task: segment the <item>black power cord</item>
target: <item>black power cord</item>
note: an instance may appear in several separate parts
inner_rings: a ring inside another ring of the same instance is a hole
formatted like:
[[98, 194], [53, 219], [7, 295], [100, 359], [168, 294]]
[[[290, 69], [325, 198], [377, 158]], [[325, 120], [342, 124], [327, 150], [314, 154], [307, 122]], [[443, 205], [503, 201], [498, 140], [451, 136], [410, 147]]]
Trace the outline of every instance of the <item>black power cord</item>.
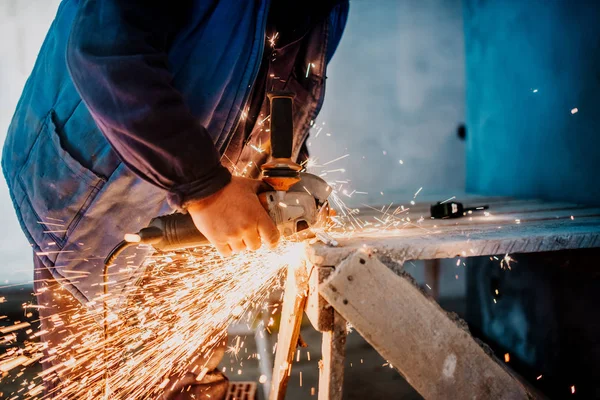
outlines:
[[134, 243], [123, 240], [113, 248], [104, 261], [103, 276], [103, 319], [104, 349], [104, 353], [103, 355], [105, 367], [104, 378], [105, 383], [104, 386], [104, 398], [108, 400], [108, 380], [109, 376], [108, 359], [108, 344], [109, 334], [108, 311], [108, 267], [113, 264], [114, 260], [126, 249], [136, 243]]
[[140, 244], [152, 244], [156, 243], [162, 239], [164, 234], [161, 229], [154, 227], [147, 227], [142, 229], [136, 234], [129, 234], [125, 235], [125, 239], [118, 243], [110, 252], [104, 261], [103, 276], [103, 331], [105, 344], [103, 358], [104, 356], [105, 371], [104, 375], [105, 385], [105, 398], [108, 399], [108, 380], [109, 376], [108, 359], [108, 341], [109, 337], [108, 306], [108, 269], [122, 252], [128, 248]]

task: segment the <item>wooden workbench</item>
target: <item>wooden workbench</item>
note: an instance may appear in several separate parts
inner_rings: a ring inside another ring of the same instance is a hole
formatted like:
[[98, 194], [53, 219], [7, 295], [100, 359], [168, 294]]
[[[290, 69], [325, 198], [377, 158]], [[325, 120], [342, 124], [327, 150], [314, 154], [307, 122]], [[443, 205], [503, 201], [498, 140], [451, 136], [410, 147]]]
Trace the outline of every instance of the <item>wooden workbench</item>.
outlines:
[[[310, 245], [307, 251], [311, 262], [316, 265], [336, 265], [359, 249], [367, 247], [402, 264], [406, 261], [489, 255], [499, 255], [600, 247], [600, 208], [591, 208], [568, 203], [551, 203], [534, 200], [518, 200], [496, 197], [463, 196], [455, 198], [467, 206], [488, 204], [491, 208], [485, 212], [475, 212], [462, 218], [439, 220], [434, 220], [429, 217], [430, 202], [419, 202], [413, 206], [404, 204], [405, 210], [391, 215], [397, 209], [397, 205], [360, 209], [359, 218], [372, 225], [367, 226], [364, 232], [353, 232], [345, 239], [343, 233], [338, 239], [339, 247], [331, 247], [318, 243]], [[384, 233], [378, 230], [383, 224], [376, 219], [383, 220], [393, 218], [397, 226], [386, 226]], [[381, 209], [388, 210], [386, 214], [381, 213]]]
[[413, 281], [401, 268], [406, 261], [490, 255], [502, 259], [511, 254], [600, 247], [600, 208], [590, 208], [573, 204], [472, 196], [457, 196], [455, 200], [467, 206], [490, 205], [486, 212], [476, 212], [457, 219], [433, 220], [429, 217], [429, 207], [436, 199], [421, 199], [416, 204], [390, 205], [363, 208], [353, 216], [356, 230], [337, 231], [334, 235], [339, 245], [334, 247], [314, 242], [307, 245], [308, 267], [288, 275], [288, 287], [284, 301], [282, 323], [296, 328], [280, 332], [271, 398], [282, 400], [292, 363], [302, 311], [306, 311], [314, 327], [323, 333], [323, 355], [319, 386], [319, 399], [341, 399], [346, 320], [427, 399], [493, 398], [497, 399], [536, 398], [534, 391], [517, 378], [470, 335], [464, 323], [449, 315], [416, 286]]

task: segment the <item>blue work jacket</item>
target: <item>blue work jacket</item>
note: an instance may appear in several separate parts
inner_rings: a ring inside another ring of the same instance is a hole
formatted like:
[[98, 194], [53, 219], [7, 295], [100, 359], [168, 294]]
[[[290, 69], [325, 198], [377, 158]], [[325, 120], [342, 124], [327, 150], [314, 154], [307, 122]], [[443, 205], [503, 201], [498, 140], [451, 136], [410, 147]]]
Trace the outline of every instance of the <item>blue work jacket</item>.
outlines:
[[[21, 226], [37, 255], [57, 279], [81, 302], [93, 308], [97, 306], [93, 300], [101, 291], [103, 259], [125, 233], [138, 231], [154, 217], [180, 207], [187, 199], [209, 195], [228, 183], [230, 172], [220, 163], [246, 105], [263, 58], [269, 0], [187, 0], [185, 14], [140, 12], [155, 2], [106, 0], [62, 0], [17, 107], [4, 145], [2, 167]], [[296, 41], [281, 48], [274, 47], [269, 72], [279, 78], [272, 89], [296, 92], [294, 156], [298, 153], [323, 102], [326, 67], [341, 37], [348, 11], [348, 3], [340, 0], [321, 22], [314, 25]], [[149, 249], [137, 248], [126, 251], [112, 270], [110, 292], [123, 293], [142, 273], [140, 266]]]

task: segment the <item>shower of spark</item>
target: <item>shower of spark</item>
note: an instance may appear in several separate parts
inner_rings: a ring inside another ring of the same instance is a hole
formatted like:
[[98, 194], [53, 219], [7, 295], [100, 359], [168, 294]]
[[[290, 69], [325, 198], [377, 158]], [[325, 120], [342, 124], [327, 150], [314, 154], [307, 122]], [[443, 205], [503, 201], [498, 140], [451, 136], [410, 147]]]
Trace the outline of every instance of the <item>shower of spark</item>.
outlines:
[[[147, 271], [143, 280], [134, 285], [128, 285], [124, 293], [100, 294], [89, 303], [50, 317], [54, 329], [66, 333], [60, 342], [50, 347], [39, 339], [51, 333], [36, 329], [40, 321], [20, 322], [0, 328], [0, 342], [5, 350], [0, 356], [0, 382], [17, 381], [28, 366], [40, 362], [53, 365], [41, 372], [32, 380], [23, 379], [16, 393], [0, 394], [0, 398], [78, 399], [123, 398], [156, 399], [162, 391], [173, 387], [195, 358], [209, 359], [215, 347], [222, 344], [229, 325], [242, 322], [256, 328], [256, 316], [263, 312], [273, 322], [269, 299], [273, 292], [281, 288], [282, 275], [288, 268], [294, 268], [304, 261], [304, 244], [285, 241], [274, 250], [262, 249], [257, 252], [245, 252], [226, 259], [221, 258], [211, 246], [181, 252], [155, 255], [146, 261]], [[428, 234], [438, 233], [436, 224], [430, 230], [421, 225], [425, 216], [410, 214], [412, 208], [390, 203], [377, 208], [366, 205], [366, 214], [346, 205], [343, 199], [369, 194], [352, 189], [351, 180], [343, 178], [346, 168], [339, 168], [340, 161], [352, 159], [349, 153], [322, 163], [310, 158], [304, 164], [309, 171], [327, 180], [332, 189], [329, 201], [338, 214], [330, 217], [330, 224], [315, 232], [320, 241], [331, 244], [337, 243], [336, 239], [355, 236], [392, 236], [407, 228], [417, 228]], [[110, 310], [106, 319], [110, 328], [107, 336], [103, 333], [104, 317], [102, 306], [105, 300]], [[501, 268], [510, 268], [510, 263], [515, 262], [508, 254], [502, 259]], [[241, 345], [239, 340], [227, 353], [238, 355]], [[54, 297], [70, 296], [65, 289], [54, 290]], [[56, 387], [44, 394], [44, 383], [53, 382]], [[109, 283], [118, 280], [119, 271], [109, 273]], [[25, 317], [31, 316], [27, 309], [42, 306], [25, 305]], [[27, 335], [28, 340], [22, 345], [18, 340], [19, 336]], [[203, 376], [201, 363], [194, 372]], [[82, 277], [76, 270], [70, 280]], [[324, 128], [311, 123], [313, 131]], [[254, 151], [261, 153], [265, 150], [259, 145]], [[421, 193], [421, 188], [414, 194], [413, 199]], [[275, 33], [271, 40], [273, 44], [277, 37]]]
[[[11, 369], [22, 369], [37, 361], [52, 362], [52, 368], [46, 369], [19, 391], [16, 398], [59, 398], [72, 399], [129, 398], [155, 398], [186, 372], [186, 367], [197, 357], [208, 359], [213, 348], [223, 341], [228, 326], [235, 321], [253, 325], [256, 315], [268, 307], [268, 297], [280, 284], [282, 272], [303, 262], [303, 244], [284, 242], [275, 250], [262, 249], [254, 253], [249, 252], [223, 259], [212, 248], [206, 247], [179, 254], [153, 256], [147, 262], [147, 274], [140, 284], [131, 288], [125, 304], [120, 304], [122, 297], [110, 296], [107, 300], [111, 310], [108, 316], [110, 330], [106, 340], [102, 330], [102, 309], [95, 313], [82, 306], [63, 315], [52, 316], [54, 328], [70, 333], [49, 352], [43, 354], [44, 344], [33, 340], [49, 332], [32, 332], [27, 322], [2, 329], [4, 343], [11, 343], [15, 346], [0, 356], [0, 371], [5, 375]], [[14, 330], [27, 329], [30, 341], [22, 348], [17, 347]], [[50, 393], [43, 394], [44, 381], [53, 381], [57, 385]], [[105, 370], [111, 371], [106, 380], [104, 375]], [[101, 296], [94, 301], [103, 302]], [[67, 293], [55, 293], [59, 296]]]

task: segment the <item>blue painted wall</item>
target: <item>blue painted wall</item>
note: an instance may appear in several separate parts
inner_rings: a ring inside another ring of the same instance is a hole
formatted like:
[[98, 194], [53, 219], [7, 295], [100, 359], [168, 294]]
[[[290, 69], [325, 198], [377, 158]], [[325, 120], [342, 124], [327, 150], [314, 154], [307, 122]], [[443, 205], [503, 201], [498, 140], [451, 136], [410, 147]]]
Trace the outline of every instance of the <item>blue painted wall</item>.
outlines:
[[[467, 103], [467, 190], [480, 193], [600, 204], [600, 59], [600, 1], [540, 0], [464, 0]], [[574, 107], [579, 111], [572, 114]]]

